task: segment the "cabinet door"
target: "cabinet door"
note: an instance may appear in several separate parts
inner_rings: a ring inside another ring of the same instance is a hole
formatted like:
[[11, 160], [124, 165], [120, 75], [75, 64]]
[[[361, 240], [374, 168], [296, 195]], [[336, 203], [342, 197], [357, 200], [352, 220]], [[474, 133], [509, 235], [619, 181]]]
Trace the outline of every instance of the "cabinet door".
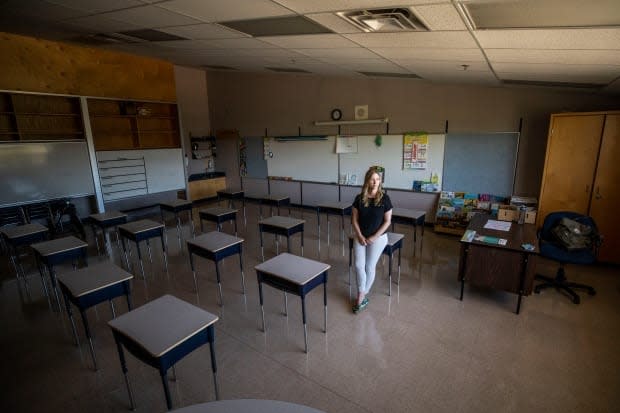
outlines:
[[620, 114], [606, 115], [605, 124], [596, 176], [594, 183], [590, 214], [594, 219], [601, 233], [604, 237], [599, 256], [599, 260], [605, 262], [612, 262], [620, 264], [620, 257], [618, 253], [620, 249], [620, 221], [617, 210], [620, 202]]
[[588, 214], [589, 205], [604, 119], [605, 115], [553, 115], [547, 146], [547, 151], [542, 183], [537, 224], [542, 225], [545, 216], [551, 212], [567, 210], [584, 214]]

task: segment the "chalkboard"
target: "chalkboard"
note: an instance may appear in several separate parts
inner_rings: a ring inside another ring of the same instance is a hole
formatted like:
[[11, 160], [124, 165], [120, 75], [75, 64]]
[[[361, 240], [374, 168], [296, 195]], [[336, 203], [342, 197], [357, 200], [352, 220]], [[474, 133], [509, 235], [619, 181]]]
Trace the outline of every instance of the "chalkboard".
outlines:
[[450, 133], [446, 136], [444, 162], [443, 190], [478, 193], [484, 193], [502, 196], [512, 196], [519, 137], [519, 132], [500, 133], [454, 134]]
[[441, 182], [443, 163], [445, 134], [428, 134], [428, 155], [426, 169], [419, 170], [415, 169], [402, 170], [403, 162], [403, 135], [381, 135], [381, 147], [375, 144], [376, 135], [370, 135], [358, 136], [358, 153], [350, 153], [340, 154], [340, 175], [356, 176], [354, 184], [363, 185], [364, 174], [371, 165], [379, 165], [385, 167], [385, 179], [384, 186], [389, 188], [412, 189], [414, 180], [429, 181], [432, 174], [436, 173], [441, 187]]
[[65, 197], [85, 196], [94, 194], [94, 185], [86, 142], [48, 142], [44, 143], [36, 143], [0, 144], [0, 205], [5, 206]]

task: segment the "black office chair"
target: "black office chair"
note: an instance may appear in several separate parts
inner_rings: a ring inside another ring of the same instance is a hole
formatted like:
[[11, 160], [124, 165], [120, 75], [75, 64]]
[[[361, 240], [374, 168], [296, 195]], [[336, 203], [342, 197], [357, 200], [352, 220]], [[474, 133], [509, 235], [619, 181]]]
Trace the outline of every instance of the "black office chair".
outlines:
[[[600, 244], [600, 238], [594, 221], [591, 217], [573, 212], [565, 211], [553, 212], [546, 216], [542, 227], [539, 233], [540, 254], [545, 257], [559, 262], [560, 266], [555, 278], [545, 276], [536, 274], [534, 279], [543, 281], [543, 283], [536, 285], [534, 289], [534, 293], [540, 293], [541, 290], [548, 288], [554, 288], [561, 292], [567, 293], [572, 299], [575, 304], [580, 304], [580, 296], [573, 290], [575, 289], [587, 291], [589, 295], [596, 295], [595, 289], [590, 286], [578, 283], [570, 282], [566, 279], [564, 265], [567, 264], [591, 264], [595, 262]], [[592, 228], [592, 240], [591, 247], [574, 250], [569, 250], [558, 241], [557, 237], [553, 234], [552, 230], [559, 222], [563, 218], [567, 218], [578, 222]]]

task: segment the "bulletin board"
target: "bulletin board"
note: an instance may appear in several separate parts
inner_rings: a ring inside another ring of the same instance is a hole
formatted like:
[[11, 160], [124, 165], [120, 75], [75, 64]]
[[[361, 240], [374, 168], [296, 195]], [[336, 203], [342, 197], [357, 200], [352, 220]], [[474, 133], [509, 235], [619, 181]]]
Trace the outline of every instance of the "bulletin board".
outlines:
[[447, 134], [445, 144], [445, 149], [443, 183], [443, 189], [447, 191], [454, 191], [478, 193], [484, 193], [502, 196], [512, 196], [519, 141], [519, 132], [506, 132], [504, 133]]

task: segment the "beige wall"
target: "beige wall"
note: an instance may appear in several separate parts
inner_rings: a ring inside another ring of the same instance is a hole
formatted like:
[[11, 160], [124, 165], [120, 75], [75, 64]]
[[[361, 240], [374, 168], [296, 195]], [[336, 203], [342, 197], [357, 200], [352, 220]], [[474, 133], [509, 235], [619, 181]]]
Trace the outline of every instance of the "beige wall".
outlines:
[[182, 127], [182, 138], [184, 151], [187, 156], [188, 162], [188, 174], [199, 173], [205, 172], [206, 165], [204, 160], [192, 159], [191, 154], [190, 134], [193, 136], [206, 136], [210, 134], [211, 130], [209, 114], [209, 100], [208, 96], [206, 72], [204, 70], [184, 67], [180, 66], [174, 66], [174, 70], [177, 98]]
[[[443, 132], [447, 120], [450, 132], [484, 132], [515, 131], [519, 130], [519, 120], [523, 117], [523, 123], [515, 192], [522, 195], [538, 195], [544, 159], [549, 117], [551, 113], [566, 111], [582, 111], [618, 108], [618, 98], [585, 93], [550, 91], [540, 88], [509, 88], [435, 84], [411, 79], [386, 79], [321, 77], [309, 75], [255, 74], [245, 73], [207, 72], [211, 118], [212, 129], [238, 128], [242, 136], [263, 136], [266, 128], [269, 135], [296, 135], [300, 126], [302, 134], [337, 134], [337, 126], [315, 127], [312, 123], [317, 120], [329, 120], [332, 108], [341, 108], [344, 120], [354, 119], [354, 105], [369, 104], [369, 118], [389, 117], [389, 133], [421, 130], [432, 132]], [[341, 134], [386, 133], [385, 125], [342, 126]]]

